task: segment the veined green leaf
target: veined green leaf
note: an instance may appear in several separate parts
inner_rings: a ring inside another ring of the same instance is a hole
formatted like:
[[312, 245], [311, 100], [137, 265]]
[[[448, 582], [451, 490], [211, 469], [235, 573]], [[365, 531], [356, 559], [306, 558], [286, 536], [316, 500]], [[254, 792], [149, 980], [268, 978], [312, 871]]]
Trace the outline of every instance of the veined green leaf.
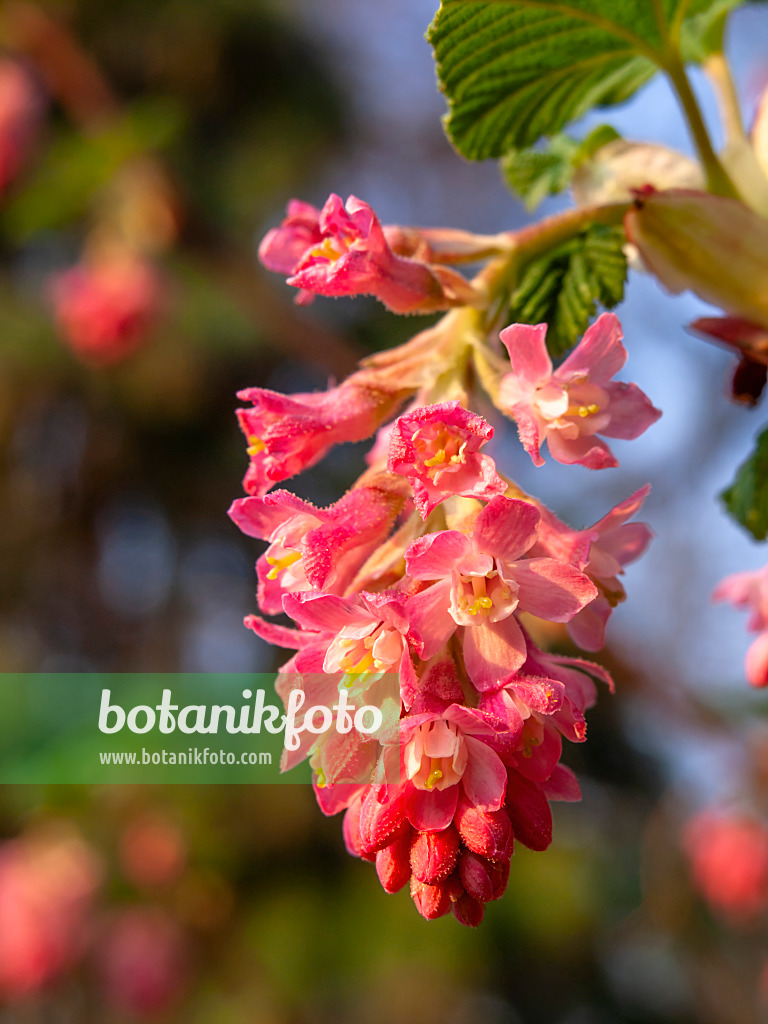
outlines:
[[554, 359], [562, 356], [578, 341], [599, 306], [610, 310], [622, 300], [627, 267], [623, 249], [625, 238], [622, 228], [595, 224], [584, 232], [528, 264], [524, 269], [511, 301], [510, 321], [525, 323], [548, 322], [547, 346]]
[[595, 129], [583, 140], [579, 142], [561, 133], [548, 140], [547, 146], [541, 149], [511, 150], [501, 161], [502, 178], [514, 194], [523, 201], [527, 209], [533, 210], [545, 197], [563, 192], [571, 183], [578, 168], [598, 150], [610, 142], [620, 139], [619, 134], [610, 126], [602, 125]]
[[623, 102], [674, 56], [679, 60], [681, 33], [686, 37], [686, 57], [706, 52], [707, 38], [723, 9], [738, 0], [443, 0], [428, 34], [435, 51], [440, 82], [450, 104], [446, 125], [451, 140], [462, 155], [471, 159], [498, 158], [511, 150], [529, 148], [542, 136], [552, 135], [596, 106]]
[[765, 540], [768, 535], [768, 428], [759, 435], [754, 451], [739, 469], [732, 485], [721, 494], [729, 514], [758, 540]]

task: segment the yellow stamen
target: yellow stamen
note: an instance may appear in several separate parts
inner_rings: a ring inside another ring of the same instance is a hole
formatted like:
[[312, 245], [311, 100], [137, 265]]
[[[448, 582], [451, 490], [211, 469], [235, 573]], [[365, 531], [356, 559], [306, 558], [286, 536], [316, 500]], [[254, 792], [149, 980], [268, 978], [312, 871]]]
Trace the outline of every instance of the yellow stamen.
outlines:
[[318, 788], [325, 788], [326, 784], [326, 778], [322, 769], [323, 768], [317, 768], [317, 784]]
[[424, 465], [430, 467], [436, 466], [445, 462], [447, 457], [445, 450], [446, 449], [440, 448], [432, 458], [425, 460]]
[[316, 257], [325, 258], [334, 263], [343, 254], [335, 248], [331, 238], [325, 238], [321, 245], [311, 250], [311, 255]]
[[249, 435], [248, 438], [249, 446], [246, 451], [249, 456], [254, 457], [267, 448], [266, 444], [259, 438], [255, 435]]
[[267, 580], [276, 580], [281, 572], [289, 566], [293, 564], [301, 558], [301, 552], [294, 551], [281, 558], [277, 559], [270, 556], [266, 556], [267, 562], [274, 567], [267, 573]]
[[443, 778], [443, 772], [440, 766], [441, 762], [441, 758], [431, 758], [431, 769], [425, 784], [425, 788], [429, 790], [433, 789], [437, 781]]
[[581, 418], [585, 418], [590, 415], [593, 415], [599, 412], [599, 406], [593, 403], [588, 405], [583, 405], [578, 408], [578, 414]]

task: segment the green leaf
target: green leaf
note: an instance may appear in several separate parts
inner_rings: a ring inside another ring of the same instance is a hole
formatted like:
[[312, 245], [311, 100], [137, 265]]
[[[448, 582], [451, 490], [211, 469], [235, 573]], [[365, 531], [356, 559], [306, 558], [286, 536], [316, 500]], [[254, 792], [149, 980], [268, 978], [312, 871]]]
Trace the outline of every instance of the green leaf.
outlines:
[[581, 337], [599, 306], [609, 309], [617, 305], [623, 298], [627, 267], [623, 247], [625, 236], [622, 228], [595, 224], [579, 235], [531, 262], [524, 268], [510, 304], [510, 318], [512, 322], [533, 323], [548, 322], [547, 345], [554, 359], [564, 355]]
[[546, 196], [557, 194], [568, 188], [578, 167], [606, 144], [621, 137], [611, 126], [603, 125], [595, 129], [581, 143], [563, 134], [556, 135], [541, 149], [513, 150], [504, 156], [501, 162], [502, 177], [512, 192], [523, 202], [527, 209], [534, 210]]
[[697, 51], [693, 41], [709, 31], [726, 0], [443, 0], [427, 36], [435, 51], [440, 84], [450, 104], [446, 127], [454, 146], [468, 159], [485, 159], [532, 146], [540, 137], [552, 135], [596, 106], [624, 102], [659, 69], [667, 67], [684, 31], [691, 54]]
[[22, 189], [16, 193], [3, 212], [2, 223], [4, 229], [16, 242], [24, 242], [40, 231], [60, 229], [84, 214], [98, 191], [105, 186], [123, 163], [144, 153], [164, 147], [176, 137], [183, 128], [184, 113], [174, 101], [155, 99], [136, 103], [125, 115], [96, 132], [87, 135], [71, 130], [61, 134], [49, 148], [41, 164]]
[[728, 15], [733, 8], [741, 4], [743, 0], [714, 0], [707, 10], [688, 19], [682, 26], [681, 41], [681, 50], [686, 60], [701, 62], [713, 53], [722, 52], [725, 25]]
[[505, 156], [501, 163], [502, 176], [510, 189], [525, 205], [527, 209], [532, 210], [546, 197], [564, 191], [570, 184], [574, 170], [574, 157], [579, 148], [579, 144], [565, 135], [556, 135], [544, 150], [525, 149], [512, 151]]
[[768, 535], [768, 427], [759, 435], [755, 448], [747, 460], [739, 469], [732, 485], [720, 494], [730, 515], [758, 540], [765, 540]]

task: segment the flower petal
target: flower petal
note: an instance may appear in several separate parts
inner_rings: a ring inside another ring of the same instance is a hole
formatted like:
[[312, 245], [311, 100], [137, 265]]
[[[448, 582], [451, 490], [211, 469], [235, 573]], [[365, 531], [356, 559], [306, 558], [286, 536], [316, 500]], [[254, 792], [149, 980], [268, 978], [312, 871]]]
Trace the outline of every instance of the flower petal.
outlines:
[[613, 313], [603, 313], [587, 330], [578, 346], [559, 367], [555, 375], [557, 380], [566, 381], [574, 377], [588, 376], [591, 382], [600, 384], [611, 380], [624, 365], [628, 355], [621, 341], [623, 335], [620, 322]]
[[502, 680], [507, 678], [521, 667], [526, 658], [526, 643], [521, 629], [514, 616], [514, 614], [498, 622], [484, 622], [475, 626], [465, 628], [463, 650], [466, 668], [471, 680], [478, 690], [483, 691], [497, 688]]
[[446, 828], [452, 822], [458, 801], [459, 793], [459, 785], [454, 785], [442, 790], [435, 790], [427, 791], [413, 788], [407, 799], [407, 816], [412, 826], [421, 831], [440, 831]]
[[472, 736], [465, 735], [464, 739], [469, 755], [468, 763], [461, 781], [466, 798], [480, 810], [487, 812], [499, 810], [503, 806], [507, 779], [506, 770], [499, 757], [487, 744]]
[[556, 622], [566, 622], [597, 596], [598, 592], [593, 583], [575, 567], [555, 559], [535, 558], [516, 562], [509, 566], [510, 575], [518, 585], [519, 608], [543, 619]]
[[534, 387], [552, 374], [552, 363], [546, 347], [547, 324], [536, 325], [512, 324], [500, 332], [500, 340], [507, 350], [514, 374], [524, 383]]

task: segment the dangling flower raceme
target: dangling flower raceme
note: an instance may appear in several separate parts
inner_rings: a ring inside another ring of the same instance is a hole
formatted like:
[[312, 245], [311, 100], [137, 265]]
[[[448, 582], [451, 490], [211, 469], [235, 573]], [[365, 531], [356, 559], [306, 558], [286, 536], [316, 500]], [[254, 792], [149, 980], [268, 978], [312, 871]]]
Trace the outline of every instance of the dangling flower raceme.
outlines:
[[[296, 202], [259, 248], [262, 263], [286, 275], [303, 296], [372, 293], [397, 312], [460, 306], [400, 347], [368, 357], [347, 380], [321, 393], [286, 397], [259, 387], [239, 393], [254, 406], [238, 411], [252, 461], [244, 485], [250, 496], [235, 502], [229, 514], [245, 532], [269, 544], [257, 564], [261, 611], [289, 616], [291, 628], [252, 614], [245, 622], [258, 635], [293, 652], [278, 674], [277, 692], [296, 720], [281, 763], [286, 770], [308, 757], [318, 804], [325, 815], [344, 813], [343, 834], [349, 853], [374, 863], [383, 888], [391, 894], [408, 885], [418, 912], [429, 920], [451, 912], [465, 926], [479, 925], [487, 904], [505, 891], [514, 841], [544, 851], [552, 839], [551, 801], [580, 799], [579, 783], [561, 760], [564, 739], [583, 743], [597, 680], [614, 687], [604, 668], [579, 658], [547, 653], [533, 644], [521, 615], [569, 625], [574, 639], [588, 650], [602, 646], [605, 621], [624, 593], [619, 577], [651, 539], [647, 526], [629, 522], [648, 492], [644, 487], [586, 530], [575, 531], [501, 475], [485, 448], [494, 427], [472, 410], [472, 354], [483, 350], [488, 282], [479, 276], [471, 287], [444, 265], [514, 249], [514, 238], [383, 226], [367, 204], [332, 196], [321, 210]], [[508, 372], [492, 359], [478, 376], [497, 405], [516, 418], [524, 444], [538, 465], [544, 439], [555, 459], [597, 467], [616, 463], [600, 435], [632, 439], [660, 415], [637, 387], [612, 381], [627, 357], [617, 319], [604, 314], [556, 371], [545, 349], [545, 326], [512, 325], [500, 334], [513, 364]], [[324, 510], [273, 486], [319, 461], [335, 444], [374, 435], [368, 468], [348, 493]], [[354, 701], [387, 710], [380, 728], [317, 732], [311, 715]]]
[[588, 329], [580, 343], [555, 371], [545, 345], [546, 325], [528, 326], [518, 324], [505, 328], [500, 334], [513, 368], [500, 381], [498, 404], [503, 411], [516, 419], [521, 442], [537, 467], [544, 464], [539, 449], [546, 439], [550, 453], [557, 461], [568, 464], [578, 463], [592, 469], [612, 467], [618, 464], [610, 449], [597, 435], [623, 439], [635, 439], [662, 415], [636, 385], [616, 382], [612, 379], [625, 363], [628, 354], [621, 342], [622, 334], [618, 318], [606, 312]]
[[745, 670], [748, 681], [753, 686], [760, 687], [768, 685], [768, 565], [758, 570], [738, 573], [727, 577], [718, 584], [712, 595], [713, 601], [727, 601], [739, 608], [749, 608], [751, 613], [747, 625], [748, 630], [759, 633], [748, 649], [745, 661]]

